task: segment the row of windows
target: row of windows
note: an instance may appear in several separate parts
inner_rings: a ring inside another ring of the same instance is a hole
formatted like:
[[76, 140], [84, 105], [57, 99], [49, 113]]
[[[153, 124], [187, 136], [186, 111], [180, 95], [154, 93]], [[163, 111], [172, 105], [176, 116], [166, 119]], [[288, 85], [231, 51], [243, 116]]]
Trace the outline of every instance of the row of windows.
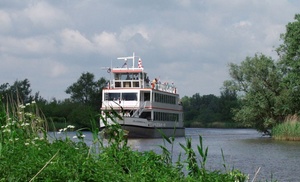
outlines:
[[178, 121], [179, 117], [179, 114], [173, 113], [156, 112], [154, 112], [154, 113], [154, 120], [163, 121]]
[[105, 100], [111, 101], [116, 100], [136, 101], [137, 99], [137, 93], [106, 93], [104, 94]]
[[168, 95], [158, 94], [160, 93], [155, 93], [154, 98], [155, 98], [155, 102], [158, 102], [172, 104], [176, 104], [176, 97]]

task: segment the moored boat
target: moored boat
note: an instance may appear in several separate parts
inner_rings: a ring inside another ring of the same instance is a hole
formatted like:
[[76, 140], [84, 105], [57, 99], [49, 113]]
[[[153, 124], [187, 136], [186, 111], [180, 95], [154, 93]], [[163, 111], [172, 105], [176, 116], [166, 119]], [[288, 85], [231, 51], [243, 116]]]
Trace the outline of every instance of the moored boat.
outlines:
[[[123, 129], [128, 131], [128, 137], [133, 138], [155, 138], [162, 137], [161, 131], [167, 138], [172, 136], [179, 137], [185, 136], [185, 129], [183, 125], [183, 108], [180, 102], [178, 91], [174, 84], [162, 83], [155, 78], [151, 83], [147, 73], [144, 70], [141, 59], [134, 54], [128, 57], [121, 57], [117, 59], [125, 61], [122, 67], [111, 67], [106, 70], [111, 74], [111, 78], [106, 88], [102, 90], [102, 104], [101, 109], [105, 122], [100, 118], [100, 129], [104, 129], [106, 127], [105, 123], [108, 125], [119, 123]], [[107, 117], [106, 115], [111, 108], [118, 113], [120, 117]], [[135, 59], [139, 58], [136, 66]], [[128, 61], [128, 60], [132, 60], [132, 66]]]

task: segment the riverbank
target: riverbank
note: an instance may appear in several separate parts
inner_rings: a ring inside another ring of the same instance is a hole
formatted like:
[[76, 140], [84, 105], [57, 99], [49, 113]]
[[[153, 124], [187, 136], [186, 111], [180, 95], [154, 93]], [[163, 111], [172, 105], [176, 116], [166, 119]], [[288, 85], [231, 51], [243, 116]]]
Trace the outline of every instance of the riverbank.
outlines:
[[[144, 151], [142, 152], [133, 150], [129, 147], [125, 132], [117, 125], [110, 126], [107, 140], [98, 135], [98, 127], [93, 127], [91, 145], [86, 145], [84, 133], [78, 130], [75, 135], [70, 138], [66, 132], [76, 130], [72, 125], [59, 129], [59, 135], [64, 137], [49, 139], [45, 126], [47, 126], [45, 119], [38, 115], [38, 111], [34, 103], [26, 105], [20, 105], [12, 111], [0, 110], [0, 122], [1, 126], [0, 145], [0, 181], [109, 181], [201, 181], [205, 182], [214, 181], [247, 181], [247, 176], [237, 169], [225, 169], [223, 172], [219, 170], [209, 170], [205, 167], [208, 151], [202, 144], [202, 137], [199, 138], [200, 142], [197, 147], [198, 152], [194, 151], [191, 139], [187, 138], [186, 143], [180, 145], [185, 151], [185, 161], [178, 157], [177, 162], [173, 163], [172, 154], [173, 150], [168, 150], [165, 145], [160, 145], [162, 152], [160, 155], [152, 151]], [[170, 145], [174, 145], [175, 138], [170, 138], [164, 137], [164, 141]], [[102, 141], [107, 141], [106, 146]], [[74, 137], [79, 141], [73, 141]]]

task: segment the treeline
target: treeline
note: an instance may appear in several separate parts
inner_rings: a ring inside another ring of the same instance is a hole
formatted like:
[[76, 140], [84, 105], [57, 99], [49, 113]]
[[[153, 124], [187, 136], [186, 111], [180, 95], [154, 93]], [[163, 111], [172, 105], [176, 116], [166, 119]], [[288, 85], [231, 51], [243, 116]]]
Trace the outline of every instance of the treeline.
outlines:
[[[48, 126], [50, 130], [55, 130], [66, 127], [68, 125], [74, 125], [78, 128], [92, 128], [92, 121], [96, 121], [98, 124], [99, 116], [99, 110], [101, 105], [102, 95], [102, 88], [106, 86], [107, 81], [103, 78], [96, 80], [94, 74], [86, 72], [88, 73], [83, 73], [77, 81], [69, 86], [65, 91], [68, 95], [69, 93], [71, 97], [63, 100], [58, 100], [54, 98], [50, 100], [46, 100], [38, 93], [32, 94], [31, 86], [29, 80], [27, 79], [19, 81], [17, 80], [11, 85], [7, 83], [0, 85], [0, 94], [2, 97], [2, 103], [7, 104], [18, 104], [18, 105], [36, 102], [40, 110], [42, 115], [44, 115], [48, 122]], [[184, 107], [184, 122], [186, 127], [237, 127], [236, 123], [233, 123], [231, 110], [238, 107], [238, 102], [236, 93], [228, 90], [223, 90], [220, 97], [211, 94], [201, 96], [197, 93], [190, 97], [185, 96], [181, 100]]]
[[198, 92], [191, 97], [184, 96], [181, 100], [184, 110], [184, 119], [186, 127], [211, 127], [226, 128], [230, 128], [243, 127], [237, 123], [233, 122], [233, 115], [232, 110], [239, 108], [239, 103], [236, 92], [225, 89], [221, 92], [221, 96], [216, 96], [212, 94], [201, 96]]
[[48, 122], [48, 126], [50, 130], [57, 130], [61, 128], [64, 128], [68, 125], [74, 125], [78, 128], [91, 128], [93, 122], [98, 123], [99, 117], [99, 111], [101, 104], [102, 93], [102, 89], [106, 84], [107, 81], [103, 78], [96, 80], [94, 75], [88, 72], [82, 74], [78, 80], [67, 88], [66, 87], [65, 93], [70, 94], [70, 98], [62, 100], [58, 100], [54, 98], [47, 100], [40, 96], [39, 92], [32, 94], [31, 86], [29, 80], [25, 79], [20, 81], [17, 80], [11, 85], [7, 83], [0, 85], [0, 93], [2, 104], [7, 106], [12, 105], [19, 105], [30, 104], [31, 102], [35, 102], [39, 108], [41, 113], [39, 114], [46, 118]]

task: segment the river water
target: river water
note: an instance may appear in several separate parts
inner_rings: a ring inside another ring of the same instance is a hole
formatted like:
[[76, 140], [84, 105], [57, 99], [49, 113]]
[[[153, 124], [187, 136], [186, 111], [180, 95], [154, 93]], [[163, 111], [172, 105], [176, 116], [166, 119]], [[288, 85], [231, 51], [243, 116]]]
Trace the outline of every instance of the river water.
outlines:
[[[250, 181], [254, 178], [256, 172], [257, 172], [256, 181], [268, 181], [275, 180], [287, 182], [287, 181], [296, 182], [300, 182], [300, 142], [286, 141], [276, 141], [268, 137], [263, 137], [256, 130], [250, 129], [213, 129], [191, 128], [186, 128], [186, 136], [191, 138], [194, 151], [199, 155], [197, 151], [197, 145], [199, 145], [199, 135], [201, 135], [203, 139], [203, 143], [204, 147], [208, 147], [208, 156], [206, 166], [207, 169], [212, 170], [224, 170], [224, 161], [222, 156], [221, 149], [223, 150], [224, 157], [226, 166], [228, 170], [233, 168], [241, 171], [244, 173], [249, 175]], [[159, 146], [164, 144], [163, 139], [129, 139], [128, 143], [132, 149], [142, 151], [152, 150], [161, 154], [162, 150]], [[176, 161], [179, 154], [184, 155], [184, 151], [178, 143], [185, 144], [185, 137], [179, 137], [175, 139], [173, 151], [173, 160]], [[83, 132], [86, 136], [85, 141], [90, 145], [92, 141], [92, 135], [88, 132]], [[167, 144], [164, 146], [171, 150], [171, 146]]]

